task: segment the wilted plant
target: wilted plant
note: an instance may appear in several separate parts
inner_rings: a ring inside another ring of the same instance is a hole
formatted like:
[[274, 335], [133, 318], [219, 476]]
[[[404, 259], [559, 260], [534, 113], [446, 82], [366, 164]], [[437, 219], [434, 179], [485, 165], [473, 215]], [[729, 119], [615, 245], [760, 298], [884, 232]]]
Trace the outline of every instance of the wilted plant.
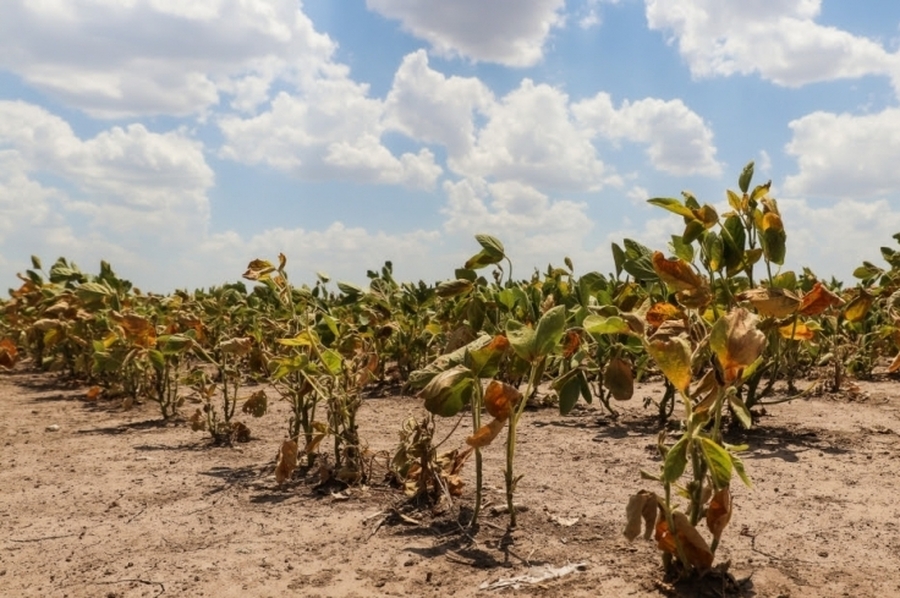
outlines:
[[[644, 490], [632, 497], [627, 508], [626, 538], [632, 540], [640, 534], [642, 520], [645, 526], [645, 537], [653, 536], [663, 554], [664, 567], [669, 574], [687, 577], [710, 570], [722, 535], [732, 516], [732, 497], [730, 487], [734, 471], [749, 487], [750, 483], [742, 462], [735, 454], [742, 447], [732, 447], [722, 442], [723, 412], [728, 405], [744, 426], [749, 427], [751, 423], [749, 411], [737, 395], [737, 390], [759, 359], [765, 347], [766, 336], [757, 329], [758, 318], [743, 308], [736, 308], [718, 319], [704, 338], [692, 342], [685, 331], [676, 327], [663, 327], [644, 341], [648, 351], [682, 398], [684, 432], [672, 446], [665, 445], [663, 431], [658, 446], [663, 461], [659, 475], [642, 472], [642, 477], [660, 482], [663, 487], [661, 495]], [[694, 381], [692, 358], [698, 348], [705, 345], [711, 350], [713, 368], [690, 389]], [[708, 542], [696, 527], [704, 518], [713, 540]], [[685, 507], [678, 507], [676, 496], [686, 500]]]

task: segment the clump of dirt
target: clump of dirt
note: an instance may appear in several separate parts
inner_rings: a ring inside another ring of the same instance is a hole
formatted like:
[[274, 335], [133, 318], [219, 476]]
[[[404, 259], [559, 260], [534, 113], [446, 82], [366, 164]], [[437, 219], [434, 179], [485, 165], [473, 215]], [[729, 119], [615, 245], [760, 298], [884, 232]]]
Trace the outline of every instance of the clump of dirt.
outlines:
[[[518, 471], [525, 473], [516, 493], [522, 508], [517, 529], [507, 530], [502, 472], [504, 456], [501, 444], [485, 448], [486, 508], [479, 529], [464, 528], [472, 504], [473, 468], [464, 467], [465, 494], [439, 513], [409, 507], [401, 493], [387, 484], [323, 489], [297, 477], [279, 486], [273, 472], [289, 419], [287, 405], [276, 403], [268, 415], [252, 422], [251, 442], [216, 447], [209, 437], [182, 424], [161, 422], [151, 403], [123, 411], [119, 402], [86, 399], [86, 389], [22, 368], [0, 376], [0, 440], [3, 456], [0, 474], [0, 594], [11, 596], [283, 596], [486, 596], [514, 591], [535, 597], [652, 596], [878, 597], [900, 595], [900, 507], [897, 502], [900, 408], [894, 402], [895, 381], [860, 382], [853, 396], [822, 395], [769, 407], [758, 427], [741, 436], [750, 449], [742, 456], [755, 488], [733, 485], [735, 513], [716, 558], [729, 566], [697, 585], [673, 585], [662, 579], [659, 555], [651, 541], [626, 541], [622, 534], [628, 497], [653, 483], [640, 480], [639, 469], [656, 469], [656, 415], [642, 408], [642, 397], [661, 394], [657, 386], [641, 386], [616, 420], [588, 405], [562, 417], [552, 408], [526, 412], [519, 427]], [[425, 410], [414, 397], [367, 398], [359, 416], [360, 433], [377, 463], [395, 449], [402, 421]], [[464, 421], [448, 443], [460, 445], [471, 432]], [[455, 422], [439, 421], [438, 437], [450, 432]]]

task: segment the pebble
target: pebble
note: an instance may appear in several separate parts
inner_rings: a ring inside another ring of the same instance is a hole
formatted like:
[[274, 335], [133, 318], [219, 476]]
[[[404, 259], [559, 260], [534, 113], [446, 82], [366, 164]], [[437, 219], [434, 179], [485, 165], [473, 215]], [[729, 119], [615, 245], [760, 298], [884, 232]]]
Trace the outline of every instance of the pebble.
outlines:
[[51, 432], [55, 432], [60, 430], [60, 426], [58, 424], [54, 424], [46, 427], [46, 431]]

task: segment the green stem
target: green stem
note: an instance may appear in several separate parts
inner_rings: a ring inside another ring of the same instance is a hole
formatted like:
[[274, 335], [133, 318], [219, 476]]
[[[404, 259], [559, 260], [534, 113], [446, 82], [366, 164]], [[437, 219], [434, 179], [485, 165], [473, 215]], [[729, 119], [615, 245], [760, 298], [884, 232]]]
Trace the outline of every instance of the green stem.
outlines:
[[[476, 477], [475, 498], [475, 502], [470, 526], [475, 526], [479, 517], [482, 505], [483, 497], [483, 463], [482, 454], [480, 448], [475, 447], [475, 471]], [[473, 431], [478, 431], [481, 427], [481, 413], [483, 402], [483, 390], [480, 379], [475, 384], [475, 396], [471, 407], [472, 413]]]
[[526, 392], [510, 416], [507, 440], [505, 483], [507, 506], [510, 518], [509, 527], [514, 528], [517, 523], [517, 516], [514, 501], [514, 496], [516, 481], [514, 474], [514, 462], [517, 432], [517, 423], [524, 410], [525, 406], [535, 387], [535, 378], [541, 369], [543, 358], [532, 364]]

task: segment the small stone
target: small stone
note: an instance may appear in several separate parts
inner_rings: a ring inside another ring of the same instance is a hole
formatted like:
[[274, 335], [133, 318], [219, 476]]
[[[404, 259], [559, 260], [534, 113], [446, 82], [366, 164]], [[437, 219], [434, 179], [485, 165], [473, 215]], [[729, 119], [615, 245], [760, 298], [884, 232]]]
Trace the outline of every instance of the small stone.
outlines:
[[45, 430], [48, 432], [55, 432], [60, 430], [60, 426], [57, 424], [54, 424], [47, 426]]

